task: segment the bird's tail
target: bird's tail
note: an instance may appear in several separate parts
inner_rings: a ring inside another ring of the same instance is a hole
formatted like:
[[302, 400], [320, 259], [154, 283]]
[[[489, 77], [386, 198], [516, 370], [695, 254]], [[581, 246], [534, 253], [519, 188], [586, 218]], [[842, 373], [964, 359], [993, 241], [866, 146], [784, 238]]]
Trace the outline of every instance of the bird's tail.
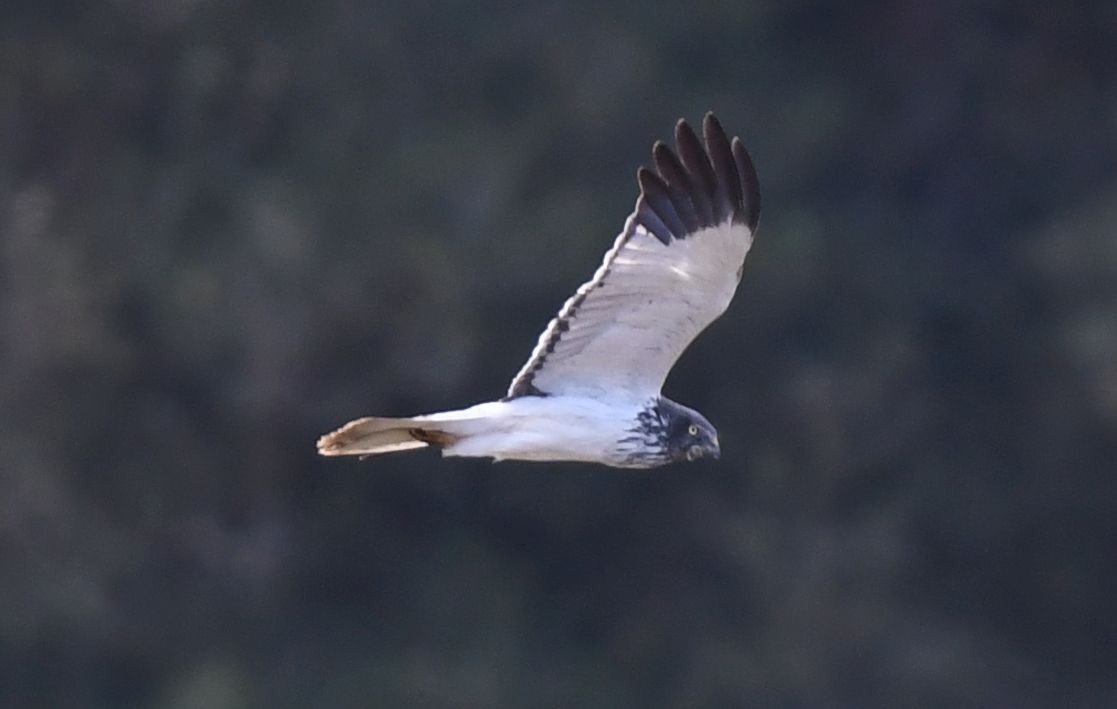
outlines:
[[432, 445], [443, 447], [456, 443], [457, 437], [426, 417], [404, 418], [365, 417], [351, 421], [335, 431], [322, 436], [317, 443], [318, 453], [324, 456], [342, 456], [351, 455], [368, 456], [414, 449]]

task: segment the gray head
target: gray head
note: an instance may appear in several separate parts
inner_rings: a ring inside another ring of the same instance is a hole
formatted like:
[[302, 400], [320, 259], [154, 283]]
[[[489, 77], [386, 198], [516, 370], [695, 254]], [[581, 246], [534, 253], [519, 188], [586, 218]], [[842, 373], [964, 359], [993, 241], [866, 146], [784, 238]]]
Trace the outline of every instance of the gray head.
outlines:
[[721, 454], [716, 429], [704, 416], [696, 411], [665, 398], [660, 397], [654, 409], [658, 416], [660, 427], [659, 438], [669, 460], [674, 462], [698, 460], [704, 458], [718, 459]]

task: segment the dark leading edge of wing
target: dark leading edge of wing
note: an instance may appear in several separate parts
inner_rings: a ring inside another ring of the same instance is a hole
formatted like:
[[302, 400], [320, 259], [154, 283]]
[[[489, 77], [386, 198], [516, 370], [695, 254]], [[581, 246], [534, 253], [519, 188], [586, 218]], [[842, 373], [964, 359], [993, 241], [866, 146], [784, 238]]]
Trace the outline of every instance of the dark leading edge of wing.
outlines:
[[678, 120], [675, 131], [678, 156], [659, 140], [652, 146], [656, 172], [641, 166], [636, 174], [641, 190], [634, 211], [626, 222], [624, 231], [593, 279], [579, 288], [551, 322], [529, 360], [512, 382], [506, 400], [523, 396], [547, 396], [534, 383], [535, 374], [544, 366], [589, 293], [608, 277], [612, 260], [640, 226], [666, 246], [674, 239], [684, 239], [703, 229], [731, 222], [744, 225], [755, 234], [760, 215], [759, 183], [753, 163], [739, 138], [729, 139], [713, 113], [707, 113], [703, 122], [704, 147], [685, 119]]
[[632, 219], [667, 246], [672, 239], [683, 239], [701, 229], [730, 221], [746, 225], [751, 231], [755, 231], [760, 215], [759, 183], [752, 161], [739, 138], [730, 141], [721, 125], [711, 112], [703, 120], [705, 150], [686, 121], [680, 118], [674, 131], [679, 158], [663, 142], [657, 141], [652, 149], [656, 172], [644, 167], [638, 170], [637, 177], [641, 190]]

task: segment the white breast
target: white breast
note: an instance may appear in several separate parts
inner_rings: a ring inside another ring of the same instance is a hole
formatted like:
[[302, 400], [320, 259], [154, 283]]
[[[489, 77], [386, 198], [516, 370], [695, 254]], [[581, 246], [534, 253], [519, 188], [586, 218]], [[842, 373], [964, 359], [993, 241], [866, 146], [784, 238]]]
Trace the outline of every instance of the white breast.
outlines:
[[511, 459], [538, 461], [572, 461], [620, 463], [624, 456], [618, 450], [618, 441], [632, 434], [628, 431], [635, 425], [639, 407], [628, 405], [619, 407], [596, 400], [578, 397], [553, 396], [549, 397], [521, 397], [507, 401], [484, 403], [466, 410], [471, 416], [469, 430], [454, 444], [443, 449], [443, 455], [489, 457], [496, 460]]

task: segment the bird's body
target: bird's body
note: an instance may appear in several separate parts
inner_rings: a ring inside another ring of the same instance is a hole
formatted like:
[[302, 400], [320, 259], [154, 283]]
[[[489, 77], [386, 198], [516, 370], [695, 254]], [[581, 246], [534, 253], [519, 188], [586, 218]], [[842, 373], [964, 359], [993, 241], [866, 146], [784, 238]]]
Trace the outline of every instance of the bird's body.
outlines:
[[490, 457], [497, 461], [508, 459], [539, 461], [563, 460], [589, 462], [605, 462], [609, 465], [625, 467], [626, 451], [619, 441], [629, 435], [627, 428], [635, 425], [641, 407], [630, 404], [617, 405], [586, 397], [574, 396], [543, 397], [527, 396], [507, 400], [484, 403], [459, 411], [425, 417], [459, 438], [442, 449], [445, 456]]
[[[617, 404], [583, 396], [526, 396], [478, 404], [468, 408], [406, 418], [361, 418], [328, 435], [347, 442], [347, 454], [368, 455], [439, 445], [444, 456], [488, 457], [496, 461], [506, 460], [594, 462], [620, 468], [649, 468], [677, 460], [698, 458], [685, 444], [676, 448], [661, 444], [667, 435], [686, 436], [679, 424], [702, 426], [701, 432], [713, 435], [714, 457], [718, 441], [711, 425], [699, 414], [663, 397], [638, 404], [631, 402]], [[672, 421], [678, 430], [671, 431]]]
[[541, 461], [582, 461], [629, 468], [649, 468], [676, 461], [718, 456], [720, 449], [715, 429], [701, 414], [662, 397], [660, 391], [670, 368], [694, 338], [727, 308], [737, 288], [759, 218], [759, 190], [755, 170], [739, 139], [730, 141], [711, 114], [704, 121], [705, 149], [683, 120], [675, 128], [679, 157], [658, 142], [653, 151], [658, 174], [642, 168], [637, 175], [642, 190], [635, 209], [592, 279], [580, 287], [546, 328], [528, 361], [514, 379], [505, 398], [463, 409], [407, 418], [366, 418], [355, 420], [318, 440], [318, 451], [324, 455], [373, 455], [435, 445], [446, 455]]

